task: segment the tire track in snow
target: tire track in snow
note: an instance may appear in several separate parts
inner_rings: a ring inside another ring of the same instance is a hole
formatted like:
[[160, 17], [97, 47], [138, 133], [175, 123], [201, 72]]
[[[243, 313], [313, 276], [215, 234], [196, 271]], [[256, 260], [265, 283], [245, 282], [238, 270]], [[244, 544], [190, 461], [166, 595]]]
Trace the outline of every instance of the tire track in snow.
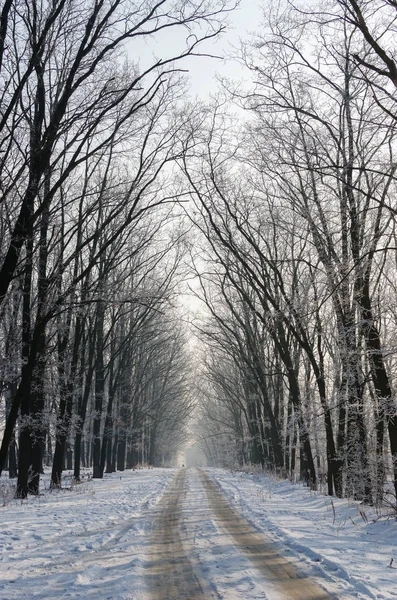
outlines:
[[158, 511], [153, 525], [151, 550], [146, 572], [146, 578], [153, 600], [206, 600], [219, 597], [212, 593], [204, 579], [198, 577], [199, 566], [192, 563], [194, 558], [192, 553], [187, 551], [187, 547], [183, 545], [182, 534], [184, 525], [182, 515], [182, 506], [184, 497], [187, 493], [186, 482], [186, 470], [182, 469], [178, 474], [170, 488], [166, 491], [158, 506]]
[[281, 554], [273, 541], [258, 533], [227, 501], [216, 485], [203, 471], [199, 469], [199, 475], [207, 493], [209, 503], [216, 516], [220, 525], [233, 540], [235, 544], [251, 561], [262, 574], [266, 580], [270, 581], [288, 600], [330, 600], [331, 596], [310, 579], [300, 572], [296, 568], [288, 559]]

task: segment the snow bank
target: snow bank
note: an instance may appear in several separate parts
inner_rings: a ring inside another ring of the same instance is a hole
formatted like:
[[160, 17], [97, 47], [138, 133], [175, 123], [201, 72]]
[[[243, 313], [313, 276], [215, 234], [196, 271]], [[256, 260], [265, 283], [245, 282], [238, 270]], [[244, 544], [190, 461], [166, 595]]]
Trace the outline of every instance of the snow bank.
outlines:
[[397, 523], [395, 519], [380, 518], [374, 509], [351, 501], [324, 496], [301, 485], [277, 480], [263, 474], [231, 472], [219, 469], [206, 469], [228, 498], [254, 526], [284, 545], [286, 553], [292, 558], [303, 562], [312, 576], [327, 579], [327, 590], [336, 593], [340, 599], [341, 582], [349, 597], [385, 600], [397, 599], [397, 569], [388, 567], [392, 557], [397, 562]]

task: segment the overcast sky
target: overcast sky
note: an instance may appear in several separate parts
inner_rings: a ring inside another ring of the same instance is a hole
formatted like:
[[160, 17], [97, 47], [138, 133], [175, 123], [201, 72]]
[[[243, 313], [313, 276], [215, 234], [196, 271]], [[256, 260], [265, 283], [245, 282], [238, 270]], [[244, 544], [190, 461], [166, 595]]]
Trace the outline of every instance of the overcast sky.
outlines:
[[[266, 0], [241, 0], [240, 7], [231, 13], [228, 20], [230, 24], [226, 32], [213, 43], [209, 52], [218, 55], [225, 55], [230, 54], [232, 46], [239, 46], [240, 39], [247, 39], [250, 33], [258, 30], [261, 18], [261, 8]], [[216, 76], [218, 74], [225, 77], [237, 79], [242, 76], [241, 69], [237, 63], [226, 58], [224, 60], [208, 59], [201, 58], [192, 66], [192, 70], [190, 78], [192, 94], [195, 95], [205, 96], [216, 90], [217, 85]]]
[[[261, 8], [267, 0], [241, 0], [240, 6], [228, 15], [229, 24], [226, 31], [214, 41], [205, 42], [200, 47], [200, 51], [214, 55], [225, 56], [224, 60], [220, 60], [202, 57], [190, 58], [184, 62], [183, 67], [189, 69], [191, 90], [192, 96], [206, 97], [217, 89], [216, 74], [233, 79], [239, 79], [242, 74], [242, 70], [237, 63], [225, 58], [231, 51], [231, 46], [239, 46], [239, 39], [247, 39], [249, 32], [258, 31], [261, 14]], [[131, 59], [137, 58], [133, 53], [138, 52], [141, 67], [145, 66], [146, 61], [152, 64], [153, 56], [163, 59], [171, 55], [178, 55], [186, 46], [186, 30], [171, 29], [162, 32], [151, 39], [141, 39], [139, 47], [129, 46], [128, 53]]]

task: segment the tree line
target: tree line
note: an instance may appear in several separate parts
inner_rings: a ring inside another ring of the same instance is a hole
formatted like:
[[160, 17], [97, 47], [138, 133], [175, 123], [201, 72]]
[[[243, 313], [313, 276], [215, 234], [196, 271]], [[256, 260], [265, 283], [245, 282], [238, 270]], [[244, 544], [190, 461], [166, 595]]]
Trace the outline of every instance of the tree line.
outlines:
[[[64, 465], [73, 466], [76, 480], [80, 478], [80, 464], [92, 466], [94, 477], [144, 461], [154, 464], [170, 461], [180, 446], [191, 403], [188, 376], [184, 377], [186, 338], [174, 309], [176, 289], [181, 276], [182, 234], [178, 233], [177, 201], [180, 196], [172, 176], [172, 164], [180, 153], [179, 129], [189, 112], [183, 108], [183, 61], [200, 53], [201, 44], [222, 32], [222, 20], [229, 3], [223, 0], [189, 2], [164, 0], [136, 3], [131, 0], [90, 0], [83, 3], [73, 0], [4, 0], [0, 18], [0, 165], [1, 199], [0, 239], [1, 399], [5, 425], [0, 452], [0, 471], [7, 467], [11, 476], [17, 476], [17, 498], [38, 493], [43, 461], [52, 466], [52, 487], [60, 486]], [[163, 44], [159, 58], [155, 56], [156, 39]], [[181, 41], [167, 46], [167, 35]]]
[[326, 482], [328, 493], [373, 502], [384, 502], [385, 484], [390, 477], [394, 484], [387, 497], [394, 505], [397, 494], [397, 421], [395, 352], [396, 250], [396, 64], [392, 33], [397, 6], [393, 0], [369, 2], [341, 0], [322, 6], [316, 2], [276, 3], [264, 6], [262, 32], [241, 47], [237, 58], [251, 76], [251, 89], [223, 81], [223, 91], [196, 128], [192, 128], [181, 163], [195, 207], [191, 217], [200, 231], [201, 256], [193, 255], [195, 273], [201, 281], [199, 294], [211, 315], [196, 325], [205, 346], [200, 393], [203, 398], [197, 435], [210, 463], [255, 463], [291, 477], [299, 476], [311, 486]]

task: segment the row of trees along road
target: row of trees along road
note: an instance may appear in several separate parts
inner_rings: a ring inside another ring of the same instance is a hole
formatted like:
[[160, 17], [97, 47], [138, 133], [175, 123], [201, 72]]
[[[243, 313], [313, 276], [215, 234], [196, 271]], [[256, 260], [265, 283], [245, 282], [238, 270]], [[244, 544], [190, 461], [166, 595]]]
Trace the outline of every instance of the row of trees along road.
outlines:
[[[199, 53], [203, 42], [221, 33], [223, 16], [231, 4], [226, 0], [151, 0], [137, 3], [132, 0], [4, 0], [0, 18], [0, 166], [1, 200], [0, 239], [1, 397], [5, 423], [0, 455], [0, 471], [7, 465], [12, 476], [18, 474], [17, 497], [38, 492], [43, 460], [52, 462], [52, 486], [60, 486], [65, 454], [70, 458], [73, 447], [75, 476], [78, 480], [81, 464], [93, 464], [94, 477], [101, 477], [106, 466], [107, 471], [134, 465], [139, 457], [154, 463], [171, 458], [179, 447], [191, 402], [184, 370], [185, 341], [171, 306], [180, 273], [181, 244], [177, 234], [171, 233], [178, 196], [172, 183], [172, 162], [180, 153], [179, 129], [189, 113], [179, 109], [185, 90], [181, 79], [184, 60]], [[160, 49], [160, 58], [153, 57], [153, 49]]]
[[[52, 464], [52, 486], [60, 486], [65, 460], [78, 481], [81, 465], [92, 466], [94, 477], [144, 461], [155, 465], [169, 461], [183, 445], [193, 401], [186, 340], [173, 305], [185, 264], [183, 254], [188, 247], [208, 316], [196, 325], [204, 349], [196, 389], [200, 404], [197, 434], [209, 463], [257, 463], [313, 485], [325, 481], [329, 493], [374, 502], [384, 502], [385, 481], [390, 474], [397, 495], [397, 429], [395, 344], [396, 328], [396, 104], [397, 72], [392, 36], [397, 7], [395, 0], [329, 0], [326, 7], [314, 0], [266, 2], [261, 34], [242, 46], [238, 58], [253, 82], [249, 89], [224, 81], [221, 95], [208, 106], [184, 104], [183, 61], [198, 53], [201, 43], [221, 32], [223, 15], [234, 6], [225, 0], [161, 0], [136, 3], [131, 0], [48, 0], [44, 2], [5, 0], [0, 19], [1, 116], [0, 163], [1, 200], [0, 239], [1, 396], [4, 419], [0, 466], [18, 477], [17, 497], [38, 492], [43, 463]], [[180, 223], [181, 206], [196, 229], [194, 244], [187, 245]], [[149, 49], [161, 47], [161, 59], [152, 59]], [[166, 52], [180, 41], [181, 51]]]
[[397, 425], [395, 344], [396, 330], [396, 114], [396, 73], [394, 29], [397, 5], [393, 0], [332, 0], [326, 5], [305, 1], [277, 2], [265, 7], [261, 33], [242, 47], [238, 58], [253, 80], [249, 91], [224, 81], [224, 92], [205, 114], [198, 115], [181, 161], [195, 207], [191, 217], [200, 231], [201, 256], [194, 255], [195, 271], [202, 284], [199, 293], [211, 315], [197, 327], [206, 346], [200, 390], [202, 399], [199, 435], [208, 461], [253, 462], [292, 476], [297, 472], [311, 485], [327, 481], [328, 494], [346, 495], [369, 502], [384, 501], [384, 483], [389, 474], [394, 482], [394, 501], [397, 493]]

